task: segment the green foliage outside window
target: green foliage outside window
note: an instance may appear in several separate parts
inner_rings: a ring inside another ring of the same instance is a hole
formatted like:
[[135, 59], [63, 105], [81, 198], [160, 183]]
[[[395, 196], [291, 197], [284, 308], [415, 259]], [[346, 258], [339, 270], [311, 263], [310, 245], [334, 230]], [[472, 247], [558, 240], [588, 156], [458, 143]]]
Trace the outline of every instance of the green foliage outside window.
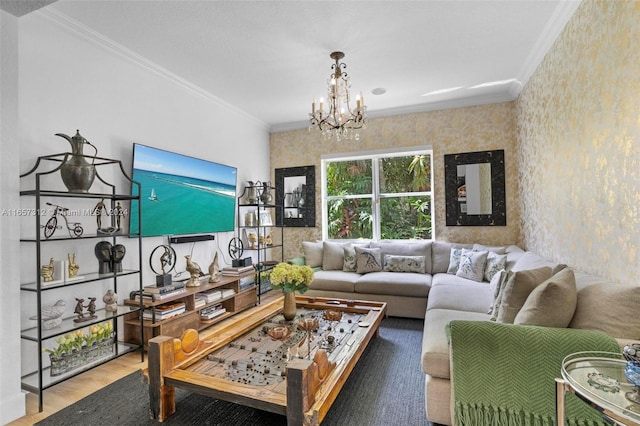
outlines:
[[[328, 219], [328, 238], [333, 239], [370, 239], [374, 237], [374, 200], [378, 197], [380, 208], [380, 239], [430, 239], [432, 235], [431, 204], [431, 161], [430, 154], [398, 156], [327, 162], [326, 167], [326, 184]], [[378, 184], [374, 186], [373, 167], [378, 167]]]

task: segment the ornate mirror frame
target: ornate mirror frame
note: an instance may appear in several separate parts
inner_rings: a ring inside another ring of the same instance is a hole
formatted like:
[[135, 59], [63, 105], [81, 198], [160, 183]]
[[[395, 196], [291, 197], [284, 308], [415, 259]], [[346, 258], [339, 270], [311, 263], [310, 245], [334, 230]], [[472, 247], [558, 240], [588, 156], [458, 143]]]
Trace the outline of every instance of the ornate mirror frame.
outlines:
[[275, 169], [276, 195], [276, 205], [283, 206], [276, 209], [276, 222], [277, 226], [290, 227], [315, 227], [315, 166], [302, 166], [296, 167]]
[[[494, 150], [477, 152], [450, 154], [444, 156], [445, 170], [446, 226], [506, 226], [506, 202], [505, 179], [504, 150]], [[471, 198], [471, 188], [475, 188], [474, 197], [485, 200], [473, 204], [474, 213], [469, 213]], [[473, 185], [467, 185], [468, 176], [474, 176]]]

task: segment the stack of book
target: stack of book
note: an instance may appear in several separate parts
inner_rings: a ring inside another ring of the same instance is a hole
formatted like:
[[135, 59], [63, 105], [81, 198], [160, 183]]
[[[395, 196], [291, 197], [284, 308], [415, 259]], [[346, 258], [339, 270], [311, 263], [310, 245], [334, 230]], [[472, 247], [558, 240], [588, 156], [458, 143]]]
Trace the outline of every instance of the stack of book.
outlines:
[[234, 289], [228, 288], [223, 288], [222, 291], [222, 297], [224, 298], [234, 296], [236, 293]]
[[130, 299], [137, 300], [141, 297], [145, 300], [150, 301], [159, 301], [168, 299], [178, 295], [184, 294], [187, 292], [184, 282], [174, 282], [170, 285], [166, 285], [161, 287], [155, 286], [144, 286], [142, 293], [135, 291], [130, 294]]
[[218, 289], [215, 289], [204, 292], [198, 293], [195, 296], [197, 301], [201, 299], [205, 301], [205, 304], [213, 302], [217, 300], [222, 299], [222, 290]]
[[254, 271], [254, 267], [251, 265], [247, 266], [237, 267], [226, 267], [222, 269], [222, 275], [227, 276], [236, 276], [249, 272]]
[[213, 305], [203, 309], [200, 312], [200, 316], [201, 320], [211, 320], [225, 313], [227, 309], [223, 307], [221, 303]]
[[149, 320], [156, 321], [164, 320], [180, 314], [186, 311], [186, 306], [184, 302], [177, 302], [173, 303], [169, 303], [157, 306], [154, 308], [145, 310], [143, 313], [143, 319]]

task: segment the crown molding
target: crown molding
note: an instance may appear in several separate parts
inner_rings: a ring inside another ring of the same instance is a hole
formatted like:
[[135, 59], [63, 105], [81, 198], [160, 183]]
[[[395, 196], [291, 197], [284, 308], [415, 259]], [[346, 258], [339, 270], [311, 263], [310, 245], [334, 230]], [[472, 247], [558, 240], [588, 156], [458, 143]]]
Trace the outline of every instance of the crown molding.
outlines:
[[558, 5], [542, 32], [524, 63], [517, 76], [517, 80], [522, 83], [518, 86], [512, 86], [513, 96], [517, 97], [522, 89], [527, 83], [557, 39], [583, 0], [563, 0]]
[[263, 121], [230, 103], [218, 97], [204, 89], [194, 84], [120, 44], [64, 14], [51, 8], [46, 8], [36, 12], [51, 22], [68, 31], [126, 60], [147, 71], [152, 72], [181, 87], [187, 91], [200, 97], [207, 101], [241, 115], [248, 120], [268, 131], [269, 127], [268, 123]]

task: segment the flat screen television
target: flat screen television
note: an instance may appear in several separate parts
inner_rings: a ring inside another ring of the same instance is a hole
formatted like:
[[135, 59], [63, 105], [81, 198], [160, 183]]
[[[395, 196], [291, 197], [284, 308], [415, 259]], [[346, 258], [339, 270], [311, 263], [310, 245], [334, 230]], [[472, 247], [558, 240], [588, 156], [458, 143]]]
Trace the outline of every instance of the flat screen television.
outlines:
[[[138, 207], [136, 202], [131, 202], [130, 232], [146, 236], [185, 235], [233, 231], [235, 224], [235, 214], [237, 171], [235, 167], [180, 154], [135, 143], [133, 147], [133, 166], [132, 179], [140, 184], [142, 215], [142, 230], [138, 218]], [[137, 195], [138, 189], [137, 185], [132, 185], [132, 195]]]

